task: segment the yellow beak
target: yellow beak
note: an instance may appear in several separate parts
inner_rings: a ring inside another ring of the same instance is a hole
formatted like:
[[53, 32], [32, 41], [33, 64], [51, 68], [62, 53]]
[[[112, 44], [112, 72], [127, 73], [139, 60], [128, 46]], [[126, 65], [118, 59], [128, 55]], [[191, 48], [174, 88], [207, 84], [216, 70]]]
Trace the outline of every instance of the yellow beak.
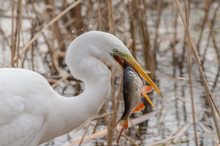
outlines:
[[144, 70], [139, 64], [133, 57], [134, 56], [128, 55], [124, 56], [123, 58], [136, 72], [147, 82], [152, 86], [161, 97], [163, 97], [161, 92], [154, 82], [152, 81], [150, 77], [146, 74]]

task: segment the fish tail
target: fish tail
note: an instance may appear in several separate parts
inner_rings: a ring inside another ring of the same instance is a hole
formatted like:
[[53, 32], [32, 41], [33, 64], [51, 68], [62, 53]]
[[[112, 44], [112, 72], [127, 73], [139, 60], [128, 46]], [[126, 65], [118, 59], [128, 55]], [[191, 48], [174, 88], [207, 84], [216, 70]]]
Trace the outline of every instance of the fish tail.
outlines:
[[119, 134], [117, 141], [118, 144], [120, 139], [120, 138], [122, 134], [123, 130], [128, 128], [128, 119], [124, 120], [119, 121], [122, 123], [120, 123], [122, 127]]
[[142, 102], [138, 104], [132, 111], [132, 113], [134, 113], [139, 112], [145, 108], [145, 106]]
[[124, 120], [121, 121], [121, 126], [125, 129], [129, 128], [128, 127], [128, 119]]

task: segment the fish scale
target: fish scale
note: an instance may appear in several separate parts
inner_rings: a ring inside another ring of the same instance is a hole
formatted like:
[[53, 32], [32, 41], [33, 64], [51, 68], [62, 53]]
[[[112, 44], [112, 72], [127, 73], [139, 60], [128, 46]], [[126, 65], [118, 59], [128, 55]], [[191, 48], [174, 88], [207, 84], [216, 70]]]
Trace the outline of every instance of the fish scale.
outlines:
[[124, 99], [125, 107], [123, 114], [121, 118], [121, 120], [125, 120], [129, 117], [132, 112], [132, 110], [136, 107], [139, 102], [140, 104], [141, 94], [141, 88], [145, 85], [140, 77], [129, 65], [125, 64], [124, 67], [123, 87], [123, 95]]
[[122, 130], [128, 128], [128, 119], [131, 114], [135, 112], [138, 112], [145, 108], [144, 104], [141, 102], [141, 98], [144, 96], [147, 101], [154, 107], [153, 103], [147, 95], [147, 93], [151, 92], [154, 89], [150, 86], [145, 86], [143, 81], [142, 79], [136, 71], [131, 67], [128, 64], [124, 63], [123, 83], [123, 91], [124, 107], [124, 111], [120, 119], [117, 123], [117, 124], [120, 122], [122, 126], [122, 129], [119, 135], [117, 142], [119, 141], [121, 134], [124, 131]]

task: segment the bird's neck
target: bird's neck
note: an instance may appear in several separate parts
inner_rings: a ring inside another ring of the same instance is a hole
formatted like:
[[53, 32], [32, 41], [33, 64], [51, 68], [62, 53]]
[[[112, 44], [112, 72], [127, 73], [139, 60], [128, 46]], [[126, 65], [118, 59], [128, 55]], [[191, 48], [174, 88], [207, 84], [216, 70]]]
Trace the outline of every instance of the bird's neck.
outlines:
[[[47, 140], [64, 134], [72, 130], [77, 128], [83, 124], [89, 121], [99, 110], [103, 104], [106, 99], [110, 96], [111, 88], [111, 73], [107, 68], [106, 66], [101, 63], [97, 62], [95, 62], [95, 63], [98, 68], [91, 69], [93, 68], [89, 67], [90, 76], [90, 79], [84, 80], [85, 88], [84, 92], [77, 96], [73, 97], [63, 97], [57, 94], [52, 97], [56, 99], [57, 100], [52, 99], [50, 103], [51, 103], [51, 107], [50, 105], [49, 110], [50, 115], [48, 119], [48, 123], [55, 123], [53, 124], [49, 124], [47, 128], [47, 132], [48, 137], [45, 137], [43, 141], [47, 141]], [[94, 70], [98, 70], [98, 72], [96, 71], [92, 71]], [[85, 66], [84, 70], [87, 67]]]

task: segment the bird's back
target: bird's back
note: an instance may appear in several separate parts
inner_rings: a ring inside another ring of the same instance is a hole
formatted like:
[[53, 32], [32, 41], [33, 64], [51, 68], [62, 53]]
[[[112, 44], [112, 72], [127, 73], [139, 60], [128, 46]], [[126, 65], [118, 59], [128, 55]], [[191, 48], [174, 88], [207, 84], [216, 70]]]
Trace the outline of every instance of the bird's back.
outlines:
[[52, 88], [51, 88], [46, 80], [40, 75], [34, 72], [23, 69], [13, 68], [2, 68], [0, 71], [0, 132], [0, 146], [32, 146], [37, 145], [41, 137], [45, 125], [44, 125], [47, 113], [45, 113], [48, 103], [47, 104], [48, 99], [53, 92]]

